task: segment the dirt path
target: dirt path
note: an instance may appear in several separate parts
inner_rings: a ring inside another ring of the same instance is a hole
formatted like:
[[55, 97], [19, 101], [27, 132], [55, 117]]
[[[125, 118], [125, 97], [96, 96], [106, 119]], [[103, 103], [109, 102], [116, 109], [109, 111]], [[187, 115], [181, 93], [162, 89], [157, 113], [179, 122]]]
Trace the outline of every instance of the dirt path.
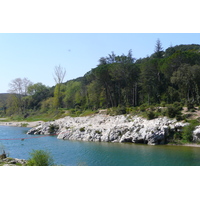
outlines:
[[181, 113], [189, 116], [186, 118], [191, 119], [195, 119], [200, 118], [200, 111], [197, 106], [196, 108], [195, 106], [195, 112], [191, 112], [187, 111], [187, 107], [183, 107], [183, 109]]

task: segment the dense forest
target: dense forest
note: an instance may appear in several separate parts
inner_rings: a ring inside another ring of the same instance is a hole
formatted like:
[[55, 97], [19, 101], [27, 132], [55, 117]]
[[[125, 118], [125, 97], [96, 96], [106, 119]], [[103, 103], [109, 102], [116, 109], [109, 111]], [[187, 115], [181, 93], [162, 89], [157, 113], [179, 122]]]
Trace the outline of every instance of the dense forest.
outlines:
[[159, 39], [156, 42], [153, 54], [144, 58], [135, 59], [131, 49], [127, 54], [117, 55], [113, 52], [105, 57], [101, 57], [97, 66], [89, 71], [84, 76], [64, 83], [62, 82], [65, 72], [60, 66], [56, 68], [57, 75], [55, 79], [56, 83], [54, 87], [48, 87], [40, 83], [33, 83], [26, 78], [17, 78], [10, 83], [10, 87], [9, 94], [0, 94], [0, 101], [1, 116], [10, 116], [16, 114], [22, 114], [26, 117], [33, 112], [47, 112], [50, 110], [70, 110], [73, 112], [80, 112], [86, 110], [94, 110], [110, 108], [120, 108], [122, 113], [126, 113], [132, 108], [145, 106], [173, 104], [175, 102], [184, 105], [200, 105], [200, 45], [197, 44], [172, 46], [164, 50]]

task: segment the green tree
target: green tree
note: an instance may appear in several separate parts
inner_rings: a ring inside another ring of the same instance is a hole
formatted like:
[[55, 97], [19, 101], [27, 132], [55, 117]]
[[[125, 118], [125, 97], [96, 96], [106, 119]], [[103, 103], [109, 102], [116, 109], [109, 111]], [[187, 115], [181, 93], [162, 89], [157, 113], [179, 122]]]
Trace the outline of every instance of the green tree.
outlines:
[[65, 85], [65, 86], [63, 94], [64, 98], [63, 96], [63, 102], [65, 107], [69, 109], [71, 108], [75, 108], [76, 105], [79, 105], [80, 106], [82, 102], [83, 97], [84, 98], [81, 94], [82, 89], [81, 87], [81, 83], [80, 81], [70, 80], [72, 81], [68, 81]]
[[157, 59], [163, 58], [164, 53], [162, 45], [160, 39], [157, 39], [155, 47], [154, 56], [154, 58], [159, 58]]
[[141, 92], [144, 99], [144, 103], [152, 104], [153, 103], [159, 103], [161, 99], [161, 88], [162, 82], [161, 77], [161, 73], [159, 69], [159, 64], [158, 59], [153, 59], [148, 61], [141, 66], [140, 83], [141, 88]]
[[52, 97], [50, 97], [40, 102], [41, 106], [41, 110], [42, 112], [46, 112], [53, 109], [54, 108], [53, 103], [54, 105], [54, 98]]
[[28, 87], [28, 95], [29, 93], [28, 100], [29, 108], [35, 109], [39, 109], [41, 105], [41, 102], [51, 96], [50, 92], [50, 88], [46, 86], [41, 83], [35, 83], [37, 84], [33, 84]]

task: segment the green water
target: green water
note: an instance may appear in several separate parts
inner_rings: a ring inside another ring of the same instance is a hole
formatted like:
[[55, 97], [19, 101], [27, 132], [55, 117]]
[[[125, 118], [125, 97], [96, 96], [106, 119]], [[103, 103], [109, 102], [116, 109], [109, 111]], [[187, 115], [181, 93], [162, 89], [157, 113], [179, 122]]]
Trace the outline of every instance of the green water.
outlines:
[[[55, 136], [51, 136], [38, 138], [28, 139], [29, 138], [33, 136], [25, 134], [28, 128], [11, 127], [6, 127], [0, 126], [0, 145], [4, 147], [11, 157], [26, 159], [30, 157], [29, 153], [34, 149], [41, 149], [50, 151], [56, 164], [58, 165], [75, 166], [79, 165], [94, 166], [200, 166], [200, 148], [196, 147], [174, 146], [164, 145], [152, 146], [141, 144], [124, 143], [86, 142], [78, 141], [58, 140]], [[4, 140], [6, 139], [21, 138], [28, 138], [24, 140]]]

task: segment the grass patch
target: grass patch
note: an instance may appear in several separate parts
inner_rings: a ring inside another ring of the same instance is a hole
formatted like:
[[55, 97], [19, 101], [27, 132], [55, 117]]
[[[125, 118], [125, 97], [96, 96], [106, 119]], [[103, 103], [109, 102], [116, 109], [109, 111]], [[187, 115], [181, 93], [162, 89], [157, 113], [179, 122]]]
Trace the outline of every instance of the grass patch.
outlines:
[[28, 125], [28, 123], [21, 123], [21, 127], [27, 127]]

